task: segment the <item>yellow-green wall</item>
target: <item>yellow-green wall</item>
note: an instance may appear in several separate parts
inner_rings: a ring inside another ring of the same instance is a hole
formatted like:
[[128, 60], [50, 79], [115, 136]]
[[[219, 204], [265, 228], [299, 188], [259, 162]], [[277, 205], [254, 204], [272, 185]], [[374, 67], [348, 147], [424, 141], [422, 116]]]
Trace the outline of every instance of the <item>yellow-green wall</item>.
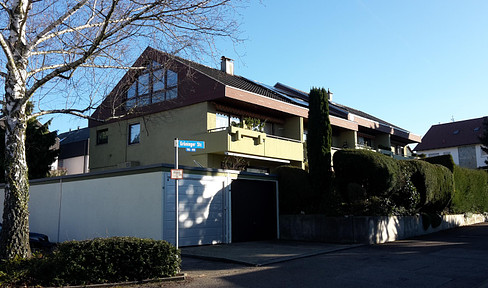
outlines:
[[[221, 168], [221, 163], [227, 152], [263, 157], [289, 160], [294, 165], [302, 166], [303, 160], [303, 119], [299, 117], [293, 117], [284, 120], [283, 131], [283, 136], [294, 140], [289, 140], [272, 137], [263, 133], [242, 128], [232, 127], [217, 131], [211, 131], [216, 126], [216, 111], [214, 105], [206, 102], [180, 108], [117, 122], [96, 127], [90, 129], [90, 137], [95, 140], [90, 142], [90, 170], [92, 171], [122, 168], [129, 163], [140, 165], [146, 165], [162, 163], [174, 163], [174, 139], [205, 141], [206, 145], [204, 150], [197, 149], [196, 152], [187, 152], [183, 149], [179, 149], [179, 164], [186, 166], [198, 166], [197, 162], [204, 167]], [[140, 143], [128, 145], [128, 130], [130, 124], [141, 123]], [[96, 131], [108, 128], [108, 144], [96, 145]], [[259, 161], [254, 159], [249, 161], [257, 165], [271, 168], [284, 163], [269, 161]]]
[[[93, 171], [117, 168], [122, 163], [133, 161], [137, 161], [139, 165], [147, 165], [159, 163], [174, 163], [174, 139], [177, 138], [185, 140], [201, 140], [196, 137], [203, 131], [207, 130], [207, 110], [208, 103], [205, 102], [180, 108], [149, 115], [100, 126], [90, 129], [90, 137], [95, 140], [90, 142], [90, 170]], [[180, 149], [179, 158], [180, 165], [195, 166], [193, 159], [205, 166], [207, 165], [207, 158], [205, 154], [202, 155], [202, 151], [190, 152]], [[128, 130], [129, 124], [140, 123], [141, 127], [140, 143], [128, 145]], [[108, 144], [96, 145], [96, 131], [104, 128], [108, 128]]]

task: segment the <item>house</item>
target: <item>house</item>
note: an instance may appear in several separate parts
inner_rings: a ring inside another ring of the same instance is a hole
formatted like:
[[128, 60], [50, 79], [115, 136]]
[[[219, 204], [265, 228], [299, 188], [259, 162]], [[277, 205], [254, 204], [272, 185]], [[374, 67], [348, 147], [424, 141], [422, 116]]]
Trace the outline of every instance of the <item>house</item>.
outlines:
[[434, 125], [430, 128], [422, 139], [422, 142], [414, 148], [415, 153], [424, 154], [428, 157], [451, 154], [456, 165], [468, 168], [477, 168], [486, 166], [485, 162], [488, 158], [488, 154], [481, 149], [482, 144], [480, 138], [483, 133], [483, 123], [488, 117], [479, 118]]
[[[133, 67], [145, 69], [130, 69], [91, 116], [102, 121], [89, 120], [90, 137], [90, 171], [104, 170], [160, 163], [174, 163], [175, 152], [174, 139], [205, 141], [205, 149], [179, 153], [179, 163], [186, 166], [246, 170], [252, 172], [269, 172], [278, 166], [286, 164], [304, 167], [304, 143], [306, 139], [308, 110], [308, 94], [281, 83], [271, 86], [234, 74], [234, 65], [232, 60], [222, 56], [221, 69], [216, 69], [164, 53], [155, 49], [148, 47], [136, 61]], [[330, 117], [333, 133], [332, 144], [335, 150], [346, 148], [357, 148], [372, 149], [396, 157], [407, 157], [407, 144], [420, 142], [420, 137], [394, 125], [358, 110], [335, 103], [330, 98]]]
[[89, 153], [88, 149], [89, 147], [89, 127], [79, 129], [59, 134], [58, 136], [59, 142], [59, 148], [60, 152], [55, 167], [59, 174], [70, 175], [75, 174], [88, 173]]

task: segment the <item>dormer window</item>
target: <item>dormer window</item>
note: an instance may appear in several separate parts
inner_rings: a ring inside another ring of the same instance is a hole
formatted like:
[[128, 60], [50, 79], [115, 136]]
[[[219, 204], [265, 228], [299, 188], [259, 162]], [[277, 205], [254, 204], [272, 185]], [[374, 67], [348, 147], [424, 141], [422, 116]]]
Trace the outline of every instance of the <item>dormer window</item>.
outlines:
[[176, 72], [164, 68], [158, 63], [153, 61], [134, 82], [127, 91], [127, 97], [126, 108], [129, 109], [138, 106], [143, 106], [164, 101], [166, 101], [177, 98], [177, 87], [178, 77]]

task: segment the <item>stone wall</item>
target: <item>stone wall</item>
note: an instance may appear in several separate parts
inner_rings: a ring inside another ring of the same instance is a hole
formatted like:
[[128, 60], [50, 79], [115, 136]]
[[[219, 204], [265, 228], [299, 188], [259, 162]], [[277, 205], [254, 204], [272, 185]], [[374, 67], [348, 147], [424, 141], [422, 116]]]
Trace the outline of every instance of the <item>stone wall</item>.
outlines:
[[360, 243], [371, 244], [382, 243], [404, 239], [461, 226], [484, 222], [488, 220], [486, 216], [479, 214], [472, 215], [444, 215], [440, 226], [433, 228], [431, 226], [426, 230], [424, 230], [421, 216], [387, 216], [383, 217], [363, 216], [328, 217], [321, 215], [280, 215], [280, 239], [287, 240], [309, 241], [343, 243]]

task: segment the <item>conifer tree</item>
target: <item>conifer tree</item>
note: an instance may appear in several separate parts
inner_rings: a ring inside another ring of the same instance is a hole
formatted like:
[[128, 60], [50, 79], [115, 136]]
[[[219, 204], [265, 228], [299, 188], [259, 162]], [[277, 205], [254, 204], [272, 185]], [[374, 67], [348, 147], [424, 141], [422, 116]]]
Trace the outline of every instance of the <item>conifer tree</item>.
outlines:
[[332, 129], [330, 124], [329, 113], [328, 92], [323, 88], [312, 88], [309, 94], [308, 134], [307, 135], [307, 147], [309, 171], [312, 184], [316, 193], [326, 194], [330, 193], [331, 154], [332, 134]]

